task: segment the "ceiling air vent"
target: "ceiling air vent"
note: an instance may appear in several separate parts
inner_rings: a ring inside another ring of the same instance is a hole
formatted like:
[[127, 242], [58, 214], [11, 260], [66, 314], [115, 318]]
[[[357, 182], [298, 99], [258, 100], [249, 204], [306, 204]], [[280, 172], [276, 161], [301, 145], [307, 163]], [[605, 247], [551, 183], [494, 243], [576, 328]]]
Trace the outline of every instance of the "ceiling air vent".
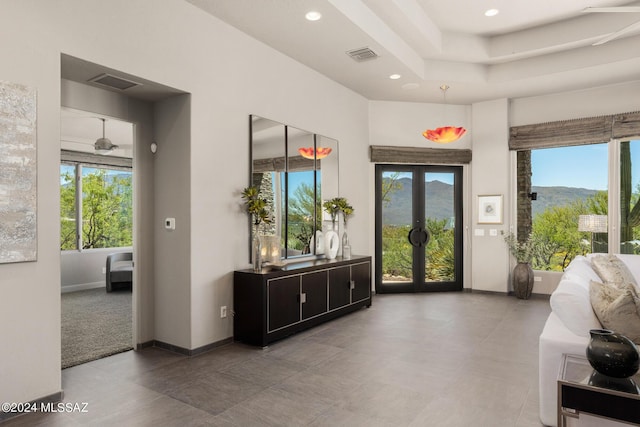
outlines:
[[367, 47], [361, 48], [345, 52], [351, 57], [351, 58], [358, 62], [360, 62], [368, 60], [377, 58], [379, 56], [373, 51]]
[[109, 74], [104, 73], [89, 80], [88, 81], [114, 89], [121, 91], [129, 89], [136, 86], [140, 86], [142, 84], [136, 82], [119, 77]]

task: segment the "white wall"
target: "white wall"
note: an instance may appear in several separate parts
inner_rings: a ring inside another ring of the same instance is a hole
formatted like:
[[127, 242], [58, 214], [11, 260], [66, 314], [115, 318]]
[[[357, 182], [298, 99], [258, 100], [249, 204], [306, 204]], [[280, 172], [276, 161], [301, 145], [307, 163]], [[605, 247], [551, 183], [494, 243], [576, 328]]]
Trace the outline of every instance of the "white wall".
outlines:
[[614, 114], [640, 110], [640, 81], [630, 83], [543, 96], [512, 99], [510, 107], [510, 125], [515, 126], [538, 123]]
[[[30, 0], [4, 0], [0, 17], [0, 58], [0, 79], [32, 86], [38, 91], [38, 262], [0, 265], [0, 323], [12, 326], [4, 332], [0, 358], [0, 401], [27, 401], [60, 392], [60, 277], [59, 218], [60, 54], [64, 53], [191, 93], [190, 150], [187, 173], [189, 177], [190, 264], [175, 267], [188, 270], [188, 282], [170, 290], [180, 294], [176, 330], [157, 331], [154, 324], [145, 323], [139, 342], [159, 337], [172, 344], [195, 348], [228, 338], [232, 333], [232, 318], [219, 319], [219, 305], [232, 306], [232, 270], [247, 267], [247, 219], [241, 211], [239, 191], [248, 184], [248, 115], [253, 113], [340, 140], [341, 154], [341, 193], [351, 201], [357, 211], [349, 225], [354, 253], [368, 253], [370, 236], [368, 177], [362, 173], [368, 163], [368, 107], [365, 99], [180, 0], [163, 0], [161, 7], [154, 0], [111, 0], [108, 9], [98, 0], [61, 0], [53, 2]], [[154, 270], [137, 271], [151, 281]], [[148, 138], [155, 137], [147, 129], [135, 130]], [[141, 226], [153, 234], [153, 220]], [[153, 299], [153, 289], [144, 289], [146, 296]], [[153, 196], [143, 194], [144, 202], [153, 202]], [[157, 308], [154, 318], [162, 317], [162, 310]], [[144, 176], [135, 185], [148, 184]]]
[[[472, 289], [499, 292], [508, 292], [509, 253], [500, 231], [508, 232], [512, 220], [511, 211], [513, 188], [511, 184], [510, 157], [508, 146], [509, 125], [508, 118], [508, 99], [499, 100], [477, 103], [472, 105], [473, 155], [471, 177], [472, 193], [468, 202], [472, 211], [471, 227]], [[478, 202], [476, 198], [480, 195], [503, 195], [503, 224], [477, 224], [478, 212]], [[491, 235], [491, 230], [495, 230], [495, 235]], [[482, 237], [477, 233], [482, 232]]]
[[[190, 183], [190, 95], [181, 95], [159, 102], [155, 107], [155, 132], [158, 149], [155, 155], [155, 182], [156, 188], [155, 205], [153, 221], [155, 233], [154, 257], [156, 264], [154, 289], [155, 293], [155, 339], [184, 348], [191, 348], [191, 328], [190, 247], [191, 224], [190, 205], [191, 198]], [[175, 230], [166, 230], [164, 224], [169, 217], [175, 219]]]

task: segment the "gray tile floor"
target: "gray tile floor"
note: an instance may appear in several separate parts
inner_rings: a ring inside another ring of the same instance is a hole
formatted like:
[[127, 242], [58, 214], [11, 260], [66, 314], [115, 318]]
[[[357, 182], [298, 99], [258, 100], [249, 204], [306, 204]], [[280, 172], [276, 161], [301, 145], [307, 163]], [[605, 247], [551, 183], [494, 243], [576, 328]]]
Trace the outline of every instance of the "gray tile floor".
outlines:
[[275, 343], [264, 350], [235, 343], [192, 358], [153, 348], [124, 353], [64, 370], [62, 376], [66, 403], [87, 403], [87, 413], [28, 414], [6, 421], [3, 426], [241, 426], [541, 426], [538, 417], [538, 337], [550, 311], [548, 299], [537, 297], [526, 301], [502, 295], [478, 293], [438, 293], [426, 294], [379, 295], [374, 298], [373, 306]]

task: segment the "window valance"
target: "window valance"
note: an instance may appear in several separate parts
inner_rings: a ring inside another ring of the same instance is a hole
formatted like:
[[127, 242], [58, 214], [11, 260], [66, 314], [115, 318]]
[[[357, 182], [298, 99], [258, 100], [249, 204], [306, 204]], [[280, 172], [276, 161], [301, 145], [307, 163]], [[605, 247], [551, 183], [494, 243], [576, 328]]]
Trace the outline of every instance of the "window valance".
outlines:
[[419, 147], [381, 146], [371, 145], [370, 148], [370, 161], [374, 163], [396, 163], [419, 164], [467, 164], [471, 162], [472, 156], [471, 150], [467, 149], [439, 149]]
[[640, 137], [640, 111], [612, 115], [535, 124], [510, 127], [509, 150], [525, 150], [607, 142], [611, 139], [622, 139]]

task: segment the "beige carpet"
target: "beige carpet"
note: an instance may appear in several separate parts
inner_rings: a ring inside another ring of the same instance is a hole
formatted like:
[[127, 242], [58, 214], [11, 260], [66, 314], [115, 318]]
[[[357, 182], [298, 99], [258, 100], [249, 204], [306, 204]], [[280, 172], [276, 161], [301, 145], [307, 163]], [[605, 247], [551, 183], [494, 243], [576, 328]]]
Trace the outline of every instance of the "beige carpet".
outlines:
[[131, 290], [118, 290], [108, 293], [102, 288], [62, 294], [62, 369], [66, 368], [132, 349], [132, 295]]

